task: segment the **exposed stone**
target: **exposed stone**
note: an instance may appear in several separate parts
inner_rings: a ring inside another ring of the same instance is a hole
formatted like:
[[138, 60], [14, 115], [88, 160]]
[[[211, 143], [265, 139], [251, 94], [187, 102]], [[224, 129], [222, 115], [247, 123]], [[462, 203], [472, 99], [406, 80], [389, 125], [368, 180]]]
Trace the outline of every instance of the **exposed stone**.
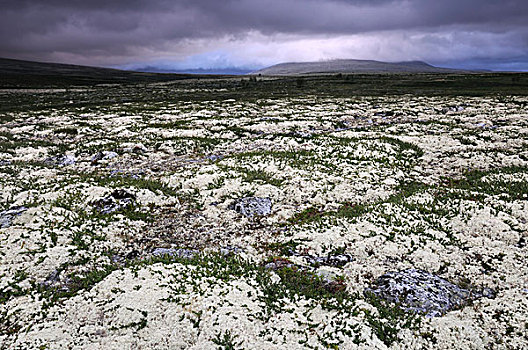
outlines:
[[22, 213], [27, 210], [27, 208], [22, 206], [17, 206], [19, 207], [14, 207], [4, 211], [0, 212], [0, 228], [6, 228], [12, 225], [12, 222], [14, 218]]
[[270, 269], [275, 271], [278, 270], [285, 268], [292, 268], [297, 267], [294, 263], [287, 259], [281, 258], [274, 258], [271, 262], [267, 263], [264, 267], [267, 269]]
[[463, 307], [476, 298], [487, 297], [494, 295], [492, 291], [487, 289], [479, 293], [475, 293], [470, 290], [462, 288], [444, 279], [424, 271], [413, 269], [409, 269], [403, 271], [386, 273], [377, 279], [373, 286], [365, 291], [366, 294], [371, 293], [390, 302], [400, 304], [403, 309], [423, 314], [429, 317], [434, 317], [441, 316], [449, 311]]
[[258, 120], [263, 121], [280, 122], [280, 119], [279, 118], [271, 117], [262, 117]]
[[495, 299], [496, 295], [496, 291], [490, 288], [484, 288], [481, 290], [477, 291], [473, 291], [473, 293], [472, 295], [474, 299], [480, 298], [482, 297], [490, 299]]
[[328, 268], [318, 268], [314, 273], [315, 275], [319, 277], [324, 281], [322, 282], [328, 283], [335, 282], [338, 277], [338, 275], [333, 271]]
[[62, 276], [61, 270], [55, 270], [48, 275], [48, 276], [44, 281], [40, 283], [40, 286], [49, 289], [53, 289], [60, 290], [65, 292], [69, 291], [72, 285], [73, 281], [68, 277]]
[[247, 217], [259, 216], [263, 216], [271, 214], [272, 203], [269, 198], [251, 197], [246, 197], [237, 200], [228, 207], [234, 210]]
[[117, 189], [108, 195], [94, 202], [93, 205], [99, 208], [99, 211], [104, 214], [107, 214], [122, 210], [132, 206], [136, 199], [136, 196], [122, 189]]
[[304, 256], [304, 257], [308, 264], [313, 265], [326, 265], [338, 267], [342, 267], [353, 260], [352, 256], [347, 254], [339, 254], [337, 255], [329, 255], [325, 257], [309, 256], [311, 255]]
[[335, 293], [342, 292], [346, 289], [346, 285], [341, 276], [330, 268], [323, 268], [316, 269], [314, 275], [320, 278], [323, 285], [328, 292]]
[[465, 110], [464, 106], [449, 106], [449, 107], [442, 109], [443, 113], [454, 112], [461, 112]]
[[374, 113], [374, 116], [383, 117], [387, 117], [394, 116], [395, 112], [393, 111], [378, 111]]
[[296, 131], [298, 132], [294, 132], [287, 134], [290, 136], [304, 138], [309, 138], [313, 136], [314, 135], [310, 132], [306, 131]]
[[62, 156], [57, 156], [46, 158], [45, 163], [58, 166], [64, 166], [73, 165], [76, 163], [76, 159], [74, 156], [68, 155], [60, 155]]
[[206, 157], [206, 159], [211, 161], [214, 162], [221, 160], [225, 157], [221, 155], [210, 155]]
[[94, 155], [91, 159], [92, 164], [97, 164], [99, 161], [104, 160], [109, 160], [114, 158], [118, 156], [119, 155], [115, 152], [111, 151], [101, 151]]
[[143, 144], [139, 143], [135, 144], [130, 144], [123, 148], [123, 152], [128, 153], [147, 153], [148, 151], [148, 150]]
[[527, 243], [526, 245], [526, 239], [523, 235], [519, 240], [517, 244], [515, 245], [519, 248], [523, 248], [526, 247]]
[[152, 251], [152, 255], [154, 256], [161, 257], [166, 256], [183, 258], [184, 259], [191, 259], [199, 253], [199, 251], [197, 250], [186, 249], [180, 248], [157, 248]]
[[244, 252], [244, 249], [237, 247], [230, 246], [227, 246], [220, 248], [219, 253], [225, 256], [229, 256], [238, 255], [243, 252]]

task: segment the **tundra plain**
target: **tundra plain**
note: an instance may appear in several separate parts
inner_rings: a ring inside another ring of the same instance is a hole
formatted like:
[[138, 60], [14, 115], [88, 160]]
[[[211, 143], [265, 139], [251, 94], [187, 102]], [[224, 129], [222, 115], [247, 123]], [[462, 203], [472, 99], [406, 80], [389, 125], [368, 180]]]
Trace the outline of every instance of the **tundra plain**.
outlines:
[[[528, 102], [527, 75], [430, 75], [361, 75], [289, 78], [251, 77], [134, 84], [11, 87], [0, 92], [0, 349], [514, 349], [528, 348]], [[427, 272], [472, 293], [463, 303], [433, 317], [369, 292], [383, 274], [412, 269]], [[242, 198], [266, 199], [271, 205], [264, 215], [244, 215], [235, 205]]]

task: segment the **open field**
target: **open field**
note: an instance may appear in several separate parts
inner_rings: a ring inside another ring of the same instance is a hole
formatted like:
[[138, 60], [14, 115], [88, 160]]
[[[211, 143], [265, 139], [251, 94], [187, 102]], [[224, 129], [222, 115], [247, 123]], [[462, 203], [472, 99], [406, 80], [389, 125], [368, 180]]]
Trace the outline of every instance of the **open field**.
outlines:
[[[75, 86], [31, 80], [8, 83], [0, 93], [0, 348], [15, 349], [520, 349], [528, 348], [528, 74], [391, 75], [387, 74], [282, 78], [250, 77], [133, 84]], [[386, 291], [380, 275], [393, 284]], [[397, 278], [387, 272], [402, 272]]]

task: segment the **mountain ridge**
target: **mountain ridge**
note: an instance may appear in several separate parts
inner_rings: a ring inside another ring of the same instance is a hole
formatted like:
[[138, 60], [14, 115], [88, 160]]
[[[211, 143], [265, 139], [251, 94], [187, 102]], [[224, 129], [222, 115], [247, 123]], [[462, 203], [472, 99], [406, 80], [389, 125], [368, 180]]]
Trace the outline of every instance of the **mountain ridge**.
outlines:
[[446, 68], [437, 67], [422, 61], [413, 61], [387, 62], [372, 60], [342, 59], [335, 59], [335, 60], [304, 62], [289, 62], [281, 63], [252, 72], [249, 74], [274, 75], [292, 75], [315, 74], [350, 73], [447, 73], [468, 72], [468, 71]]
[[147, 83], [164, 82], [176, 80], [203, 78], [219, 78], [224, 75], [214, 75], [210, 74], [198, 75], [186, 73], [150, 72], [146, 72], [123, 70], [111, 68], [79, 65], [58, 63], [40, 62], [14, 59], [8, 58], [0, 58], [0, 86], [6, 87], [21, 86], [48, 85], [86, 85], [109, 84], [128, 84]]

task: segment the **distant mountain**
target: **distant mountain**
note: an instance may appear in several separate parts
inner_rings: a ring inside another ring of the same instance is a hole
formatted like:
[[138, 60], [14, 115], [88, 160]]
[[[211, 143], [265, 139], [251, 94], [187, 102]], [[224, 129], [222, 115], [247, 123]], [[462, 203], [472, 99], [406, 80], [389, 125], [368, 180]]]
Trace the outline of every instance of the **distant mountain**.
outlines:
[[243, 69], [234, 67], [220, 68], [216, 69], [212, 68], [208, 69], [204, 68], [186, 69], [173, 69], [159, 68], [155, 66], [147, 66], [143, 67], [134, 68], [134, 71], [142, 72], [163, 73], [191, 74], [210, 75], [242, 75], [250, 73], [253, 70], [249, 69]]
[[81, 85], [134, 83], [143, 83], [158, 82], [205, 77], [218, 77], [218, 75], [210, 75], [200, 76], [188, 74], [174, 74], [128, 71], [108, 68], [52, 63], [48, 63], [0, 58], [0, 87], [26, 87], [48, 85], [52, 86], [69, 85]]
[[315, 74], [350, 73], [439, 73], [464, 72], [459, 70], [436, 67], [421, 61], [417, 61], [397, 62], [393, 63], [370, 60], [338, 59], [336, 60], [314, 62], [299, 62], [283, 63], [275, 65], [250, 73], [251, 74], [274, 75], [292, 75]]

